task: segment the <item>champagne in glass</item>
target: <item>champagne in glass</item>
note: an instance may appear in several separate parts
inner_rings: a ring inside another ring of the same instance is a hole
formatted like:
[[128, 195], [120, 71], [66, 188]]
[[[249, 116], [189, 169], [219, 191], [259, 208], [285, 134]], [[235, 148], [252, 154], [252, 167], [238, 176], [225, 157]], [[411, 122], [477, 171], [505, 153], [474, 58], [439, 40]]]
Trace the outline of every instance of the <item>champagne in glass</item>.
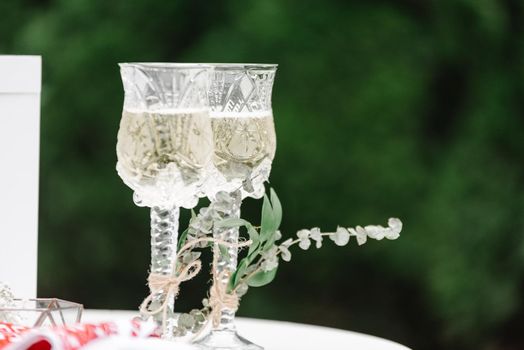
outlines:
[[[117, 171], [121, 178], [134, 192], [134, 200], [137, 205], [151, 207], [151, 276], [171, 276], [176, 261], [179, 207], [191, 208], [195, 206], [202, 191], [202, 187], [208, 165], [211, 161], [213, 152], [213, 143], [207, 96], [207, 85], [210, 66], [195, 64], [145, 63], [128, 63], [120, 65], [125, 95], [123, 113], [118, 134], [117, 153], [118, 158]], [[171, 338], [174, 324], [174, 300], [167, 299], [167, 290], [152, 291], [151, 304], [147, 305], [149, 310], [156, 310], [161, 305], [167, 302], [165, 312], [154, 313], [153, 318], [161, 328], [163, 338]]]
[[[210, 113], [214, 142], [213, 168], [209, 171], [213, 174], [206, 184], [206, 194], [213, 201], [221, 200], [228, 198], [226, 207], [223, 212], [224, 218], [239, 218], [242, 199], [246, 197], [261, 198], [264, 193], [264, 182], [268, 179], [276, 148], [276, 139], [271, 104], [271, 93], [277, 65], [237, 64], [213, 64], [213, 71], [211, 75], [209, 95]], [[225, 306], [221, 310], [218, 325], [214, 325], [210, 333], [197, 342], [203, 349], [230, 349], [257, 350], [262, 348], [238, 335], [234, 323], [236, 309]], [[215, 247], [215, 268], [220, 289], [225, 290], [230, 277], [237, 267], [237, 248], [227, 248], [227, 254], [223, 254]], [[215, 228], [214, 237], [233, 244], [238, 243], [238, 228]]]
[[124, 109], [120, 125], [117, 148], [118, 160], [117, 169], [124, 182], [135, 191], [135, 198], [143, 205], [155, 205], [176, 203], [180, 206], [193, 207], [196, 197], [194, 196], [195, 188], [201, 184], [204, 168], [209, 161], [212, 150], [212, 134], [207, 110], [203, 109], [187, 110], [161, 110], [155, 111]]
[[213, 160], [214, 167], [224, 176], [226, 181], [253, 179], [263, 182], [267, 179], [267, 175], [257, 179], [257, 174], [269, 174], [276, 147], [276, 139], [272, 111], [265, 112], [227, 113], [214, 113], [211, 120], [215, 149]]

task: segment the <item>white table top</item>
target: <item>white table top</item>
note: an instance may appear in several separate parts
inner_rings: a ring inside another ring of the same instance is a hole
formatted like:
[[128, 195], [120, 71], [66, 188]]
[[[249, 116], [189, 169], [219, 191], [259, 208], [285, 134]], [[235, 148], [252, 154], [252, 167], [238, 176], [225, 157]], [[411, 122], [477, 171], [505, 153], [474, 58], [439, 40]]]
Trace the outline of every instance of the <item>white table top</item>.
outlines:
[[[316, 350], [320, 349], [333, 350], [409, 350], [407, 347], [384, 339], [360, 333], [331, 328], [287, 322], [241, 318], [237, 318], [236, 323], [239, 334], [268, 350]], [[109, 310], [85, 310], [82, 318], [82, 322], [91, 322], [127, 320], [137, 316], [137, 312], [131, 311]]]

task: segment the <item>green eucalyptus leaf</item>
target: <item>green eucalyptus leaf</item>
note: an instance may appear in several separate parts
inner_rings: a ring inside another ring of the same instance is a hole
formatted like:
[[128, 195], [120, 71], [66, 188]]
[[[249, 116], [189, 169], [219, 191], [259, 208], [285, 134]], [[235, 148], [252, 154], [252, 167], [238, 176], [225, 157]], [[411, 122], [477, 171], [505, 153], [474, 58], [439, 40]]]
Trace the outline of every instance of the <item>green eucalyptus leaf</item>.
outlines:
[[262, 249], [263, 251], [267, 251], [269, 250], [275, 245], [276, 231], [274, 231], [267, 240], [264, 245]]
[[253, 241], [258, 241], [259, 239], [259, 234], [255, 228], [249, 223], [248, 223], [244, 226], [246, 226], [249, 236], [249, 238]]
[[249, 246], [248, 255], [249, 255], [254, 251], [257, 249], [260, 244], [260, 237], [256, 229], [250, 224], [246, 225], [249, 236], [249, 238], [252, 242], [253, 243]]
[[235, 271], [230, 277], [228, 281], [227, 289], [227, 293], [229, 293], [234, 289], [235, 285], [235, 280], [237, 273], [237, 271]]
[[189, 229], [190, 228], [187, 228], [180, 234], [177, 247], [177, 250], [181, 250], [180, 249], [185, 243], [186, 242]]
[[214, 224], [215, 227], [220, 228], [230, 228], [248, 225], [250, 225], [251, 224], [247, 221], [243, 219], [237, 218], [226, 218]]
[[275, 278], [278, 267], [274, 269], [266, 272], [267, 271], [260, 271], [251, 276], [247, 281], [248, 286], [253, 287], [260, 287], [268, 284], [273, 281], [274, 277]]
[[236, 291], [238, 297], [241, 297], [247, 293], [248, 289], [248, 288], [247, 284], [242, 282], [243, 283], [240, 283]]
[[260, 244], [261, 243], [257, 240], [255, 241], [253, 241], [249, 248], [247, 255], [249, 256], [259, 248]]
[[242, 259], [238, 265], [238, 266], [234, 273], [232, 274], [228, 283], [228, 290], [229, 292], [235, 288], [245, 273], [249, 265], [249, 262], [247, 258], [243, 258], [245, 259]]
[[265, 242], [269, 237], [272, 231], [276, 231], [275, 224], [276, 222], [271, 204], [269, 199], [266, 194], [264, 196], [261, 217], [261, 225], [260, 236], [261, 242]]
[[248, 254], [246, 258], [250, 264], [260, 255], [263, 250], [263, 247], [261, 243], [259, 243], [256, 248], [250, 249], [250, 253], [249, 251]]
[[279, 228], [282, 220], [282, 206], [280, 201], [276, 193], [272, 187], [270, 190], [270, 197], [273, 210], [273, 214], [275, 222], [275, 230]]

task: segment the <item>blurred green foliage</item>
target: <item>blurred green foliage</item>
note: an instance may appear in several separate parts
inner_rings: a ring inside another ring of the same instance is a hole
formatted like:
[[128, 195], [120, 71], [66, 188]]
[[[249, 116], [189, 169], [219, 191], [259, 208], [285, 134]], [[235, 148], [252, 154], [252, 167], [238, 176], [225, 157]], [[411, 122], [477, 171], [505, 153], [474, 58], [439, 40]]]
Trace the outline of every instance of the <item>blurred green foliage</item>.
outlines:
[[[249, 292], [239, 314], [328, 325], [371, 333], [396, 340], [416, 349], [523, 349], [524, 295], [524, 78], [523, 3], [517, 0], [339, 1], [262, 0], [235, 1], [173, 0], [1, 0], [0, 5], [0, 53], [43, 55], [39, 277], [39, 294], [81, 301], [89, 308], [135, 308], [146, 293], [145, 281], [148, 265], [148, 210], [133, 206], [130, 192], [117, 177], [115, 147], [123, 96], [117, 61], [279, 62], [273, 105], [279, 146], [270, 181], [284, 204], [284, 231], [291, 233], [302, 227], [384, 223], [388, 216], [402, 217], [406, 228], [400, 240], [343, 249], [332, 246], [296, 255], [292, 264], [282, 265], [274, 284]], [[186, 285], [178, 302], [182, 310], [196, 305], [202, 297], [206, 274]], [[249, 219], [257, 220], [258, 203], [248, 200], [243, 211]]]

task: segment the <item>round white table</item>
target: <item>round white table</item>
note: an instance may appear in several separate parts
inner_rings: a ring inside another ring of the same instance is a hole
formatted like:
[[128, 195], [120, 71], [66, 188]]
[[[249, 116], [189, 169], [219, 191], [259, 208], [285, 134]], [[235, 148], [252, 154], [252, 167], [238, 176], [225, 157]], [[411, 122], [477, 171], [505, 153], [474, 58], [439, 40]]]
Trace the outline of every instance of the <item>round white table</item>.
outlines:
[[[407, 347], [382, 338], [354, 332], [331, 328], [287, 322], [241, 318], [237, 318], [236, 323], [239, 334], [268, 350], [316, 350], [320, 349], [339, 350], [409, 350]], [[82, 318], [83, 322], [117, 321], [130, 319], [137, 316], [137, 312], [116, 310], [85, 310]]]

